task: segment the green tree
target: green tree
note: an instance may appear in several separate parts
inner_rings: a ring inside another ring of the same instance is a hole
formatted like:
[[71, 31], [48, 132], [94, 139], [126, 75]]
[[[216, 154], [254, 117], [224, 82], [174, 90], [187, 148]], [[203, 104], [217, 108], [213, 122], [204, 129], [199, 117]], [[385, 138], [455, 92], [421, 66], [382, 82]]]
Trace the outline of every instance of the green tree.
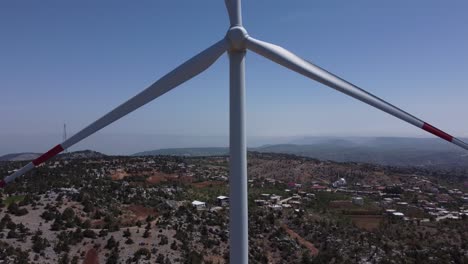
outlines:
[[145, 256], [148, 261], [151, 257], [151, 252], [146, 248], [139, 248], [134, 254], [133, 260], [134, 262], [138, 262], [139, 261], [141, 257]]
[[118, 243], [114, 238], [112, 235], [107, 241], [107, 243], [105, 247], [105, 248], [110, 250], [114, 248], [117, 248], [118, 247]]
[[115, 247], [110, 253], [110, 254], [107, 260], [106, 259], [106, 264], [117, 264], [119, 259], [118, 247]]
[[69, 207], [68, 207], [63, 211], [62, 216], [62, 220], [67, 221], [73, 221], [75, 217], [75, 213], [73, 209]]
[[93, 239], [97, 237], [96, 233], [93, 230], [87, 229], [83, 231], [83, 236], [87, 238], [91, 238]]
[[123, 233], [123, 237], [127, 238], [131, 236], [131, 233], [128, 227]]
[[69, 264], [69, 258], [68, 253], [65, 253], [59, 258], [58, 263], [61, 264]]
[[41, 237], [43, 231], [37, 230], [33, 236], [31, 238], [32, 242], [32, 248], [35, 253], [41, 253], [46, 247], [50, 246], [50, 245], [47, 239]]

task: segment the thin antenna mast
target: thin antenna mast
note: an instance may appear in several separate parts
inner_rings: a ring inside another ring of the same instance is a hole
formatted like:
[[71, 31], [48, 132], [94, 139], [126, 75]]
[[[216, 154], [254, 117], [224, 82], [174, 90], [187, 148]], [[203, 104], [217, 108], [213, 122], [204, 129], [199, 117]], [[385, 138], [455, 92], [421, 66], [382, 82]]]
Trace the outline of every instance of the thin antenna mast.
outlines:
[[[62, 142], [66, 141], [67, 140], [67, 136], [66, 123], [64, 123], [63, 128], [63, 135]], [[65, 151], [63, 152], [68, 153], [68, 148], [67, 148], [63, 150]]]

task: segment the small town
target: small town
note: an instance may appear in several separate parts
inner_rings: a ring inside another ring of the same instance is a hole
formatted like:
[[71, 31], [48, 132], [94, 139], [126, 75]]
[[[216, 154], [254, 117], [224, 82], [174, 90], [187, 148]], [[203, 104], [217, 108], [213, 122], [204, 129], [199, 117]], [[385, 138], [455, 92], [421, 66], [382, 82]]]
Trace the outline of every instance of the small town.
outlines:
[[[8, 186], [1, 195], [0, 222], [0, 262], [9, 263], [228, 263], [229, 204], [228, 156], [202, 157], [148, 156], [108, 156], [92, 151], [68, 153], [43, 165], [26, 177]], [[348, 260], [358, 263], [399, 263], [411, 261], [425, 261], [429, 263], [462, 263], [468, 260], [467, 238], [468, 202], [467, 183], [462, 176], [445, 172], [435, 175], [422, 170], [394, 168], [358, 163], [339, 163], [283, 154], [249, 153], [249, 187], [250, 258], [253, 263], [326, 263], [342, 263]], [[1, 174], [9, 174], [21, 164], [18, 162], [1, 162], [0, 168]], [[437, 244], [429, 243], [432, 236], [439, 236]], [[449, 262], [455, 258], [460, 262]]]

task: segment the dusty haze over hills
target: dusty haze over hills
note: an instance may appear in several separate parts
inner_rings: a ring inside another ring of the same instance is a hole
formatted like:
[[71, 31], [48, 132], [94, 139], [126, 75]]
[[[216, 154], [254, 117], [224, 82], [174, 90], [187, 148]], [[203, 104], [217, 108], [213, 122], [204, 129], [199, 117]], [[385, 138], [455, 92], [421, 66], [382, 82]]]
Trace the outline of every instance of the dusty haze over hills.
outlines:
[[[265, 137], [251, 137], [249, 141], [249, 151], [283, 153], [341, 162], [359, 162], [395, 166], [403, 166], [452, 169], [457, 168], [468, 168], [468, 153], [442, 140], [434, 138], [382, 137], [285, 137], [281, 138]], [[217, 136], [213, 137], [205, 136], [146, 135], [142, 136], [114, 135], [100, 134], [87, 140], [70, 151], [89, 149], [112, 155], [165, 155], [188, 156], [203, 156], [228, 155], [227, 137]], [[1, 146], [0, 156], [11, 153], [35, 152], [40, 153], [52, 145], [47, 146], [47, 137], [38, 144], [31, 144], [26, 140], [22, 142], [20, 151], [15, 151], [17, 146]], [[7, 155], [0, 158], [6, 160], [22, 160], [33, 159], [34, 155], [25, 154], [11, 157]], [[51, 142], [54, 137], [49, 137]]]
[[[214, 135], [201, 136], [187, 135], [153, 134], [116, 134], [98, 133], [87, 138], [69, 150], [73, 151], [90, 149], [111, 155], [129, 155], [140, 152], [169, 148], [192, 148], [215, 147], [227, 147], [229, 143], [228, 136]], [[388, 147], [393, 145], [394, 148], [403, 147], [411, 147], [420, 148], [426, 151], [457, 150], [457, 148], [442, 140], [429, 137], [425, 138], [413, 137], [356, 137], [352, 136], [348, 137], [344, 136], [302, 136], [286, 136], [282, 137], [276, 136], [247, 136], [247, 142], [250, 148], [264, 147], [266, 145], [289, 144], [303, 145], [318, 144], [336, 145], [349, 147], [356, 146], [383, 146]], [[0, 155], [13, 153], [34, 152], [40, 153], [61, 142], [62, 135], [56, 134], [0, 134]]]
[[[206, 136], [180, 135], [156, 134], [107, 134], [98, 132], [79, 143], [75, 146], [71, 148], [72, 151], [77, 150], [92, 149], [107, 154], [111, 154], [128, 155], [143, 151], [165, 148], [200, 147], [223, 147], [228, 146], [229, 141], [227, 136], [222, 136], [210, 135]], [[25, 134], [10, 134], [4, 135], [0, 134], [0, 156], [11, 153], [30, 152], [43, 152], [62, 141], [62, 135], [56, 134], [39, 134], [35, 135]], [[268, 144], [275, 144], [290, 143], [295, 137], [248, 137], [248, 142], [249, 146], [256, 147]]]

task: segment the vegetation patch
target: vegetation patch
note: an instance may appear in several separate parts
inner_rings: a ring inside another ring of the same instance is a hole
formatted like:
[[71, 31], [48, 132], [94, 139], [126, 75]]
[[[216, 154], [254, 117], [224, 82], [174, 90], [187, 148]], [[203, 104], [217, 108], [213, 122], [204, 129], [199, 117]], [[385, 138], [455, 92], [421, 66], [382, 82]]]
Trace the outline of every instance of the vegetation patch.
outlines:
[[359, 228], [369, 231], [373, 231], [379, 228], [380, 225], [383, 219], [384, 218], [380, 215], [351, 215], [349, 216], [354, 224]]
[[4, 199], [2, 203], [7, 207], [13, 203], [18, 203], [22, 201], [25, 197], [25, 195], [13, 195], [11, 196], [10, 196], [5, 199]]

